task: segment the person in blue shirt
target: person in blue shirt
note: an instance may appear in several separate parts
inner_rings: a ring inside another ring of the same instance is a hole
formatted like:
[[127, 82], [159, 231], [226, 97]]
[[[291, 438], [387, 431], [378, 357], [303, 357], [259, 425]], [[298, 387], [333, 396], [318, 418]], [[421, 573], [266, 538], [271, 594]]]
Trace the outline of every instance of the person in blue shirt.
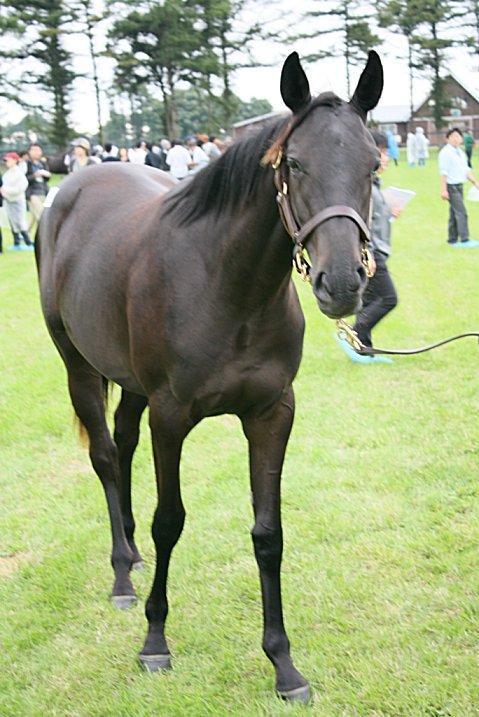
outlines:
[[466, 155], [460, 146], [463, 140], [462, 130], [454, 126], [446, 132], [446, 144], [440, 151], [438, 157], [439, 162], [441, 198], [449, 203], [448, 244], [463, 247], [479, 247], [479, 242], [470, 239], [467, 213], [463, 199], [463, 185], [467, 178], [478, 189], [479, 184], [468, 164]]
[[387, 151], [389, 158], [393, 160], [396, 166], [398, 165], [399, 151], [397, 141], [395, 136], [391, 130], [387, 130], [386, 134], [387, 138]]

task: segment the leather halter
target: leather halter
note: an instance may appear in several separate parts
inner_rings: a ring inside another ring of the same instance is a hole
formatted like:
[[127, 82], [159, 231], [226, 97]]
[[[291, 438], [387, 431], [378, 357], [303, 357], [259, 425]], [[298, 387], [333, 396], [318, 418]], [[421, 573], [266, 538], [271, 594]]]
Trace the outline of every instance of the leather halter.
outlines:
[[374, 276], [375, 264], [368, 246], [370, 242], [370, 232], [368, 226], [355, 209], [346, 205], [334, 205], [327, 207], [316, 214], [301, 227], [296, 221], [289, 197], [289, 191], [283, 160], [283, 147], [280, 147], [276, 158], [271, 165], [274, 170], [274, 180], [277, 191], [276, 198], [281, 219], [284, 227], [294, 243], [293, 256], [293, 265], [298, 272], [305, 281], [310, 281], [310, 275], [311, 267], [304, 254], [305, 243], [312, 231], [329, 219], [335, 217], [343, 217], [348, 218], [356, 224], [360, 232], [361, 250], [361, 260], [369, 277]]

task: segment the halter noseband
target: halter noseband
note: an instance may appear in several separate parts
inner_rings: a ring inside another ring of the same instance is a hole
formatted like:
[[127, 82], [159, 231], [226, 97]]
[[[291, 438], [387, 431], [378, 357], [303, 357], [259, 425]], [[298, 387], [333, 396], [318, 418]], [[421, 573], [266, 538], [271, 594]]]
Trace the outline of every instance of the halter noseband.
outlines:
[[373, 277], [375, 269], [375, 264], [368, 246], [371, 240], [369, 228], [355, 209], [346, 205], [335, 205], [327, 207], [316, 214], [300, 227], [295, 218], [289, 196], [289, 191], [286, 174], [283, 168], [283, 161], [284, 155], [283, 146], [280, 146], [276, 157], [271, 163], [274, 173], [274, 180], [277, 191], [276, 198], [281, 219], [284, 227], [294, 243], [293, 256], [293, 265], [304, 281], [310, 282], [310, 275], [311, 267], [304, 254], [305, 243], [312, 231], [329, 219], [335, 217], [346, 217], [353, 221], [359, 228], [361, 245], [361, 261], [366, 270], [368, 277]]

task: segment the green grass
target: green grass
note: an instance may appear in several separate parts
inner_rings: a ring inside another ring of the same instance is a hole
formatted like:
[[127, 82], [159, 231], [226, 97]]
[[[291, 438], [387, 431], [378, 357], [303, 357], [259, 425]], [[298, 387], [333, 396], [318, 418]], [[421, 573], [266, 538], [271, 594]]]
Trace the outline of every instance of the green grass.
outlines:
[[[102, 490], [75, 435], [63, 366], [42, 324], [32, 254], [0, 255], [0, 715], [118, 717], [294, 714], [305, 711], [280, 704], [273, 695], [273, 670], [261, 650], [261, 614], [258, 580], [249, 537], [251, 517], [247, 471], [247, 449], [237, 419], [227, 416], [202, 422], [186, 442], [181, 474], [188, 522], [173, 557], [169, 581], [170, 613], [167, 629], [176, 669], [166, 677], [141, 674], [135, 659], [146, 631], [142, 607], [151, 583], [154, 553], [149, 528], [156, 499], [147, 425], [134, 461], [134, 499], [139, 541], [148, 569], [134, 577], [141, 605], [123, 614], [110, 607], [109, 528]], [[335, 345], [333, 324], [318, 312], [308, 286], [298, 286], [307, 320], [304, 360], [296, 382], [297, 416], [284, 471], [283, 521], [285, 536], [283, 587], [286, 620], [296, 664], [313, 685], [316, 699], [309, 711], [322, 717], [390, 716], [465, 717], [479, 714], [478, 620], [479, 552], [477, 347], [472, 339], [419, 357], [396, 359], [393, 366], [362, 367], [351, 364]], [[417, 190], [417, 197], [394, 227], [394, 254], [390, 263], [400, 298], [399, 306], [375, 333], [377, 345], [409, 347], [479, 325], [479, 250], [450, 249], [445, 243], [447, 205], [440, 200], [435, 159], [424, 170], [390, 167], [385, 183]], [[479, 207], [470, 207], [472, 235], [479, 238]]]

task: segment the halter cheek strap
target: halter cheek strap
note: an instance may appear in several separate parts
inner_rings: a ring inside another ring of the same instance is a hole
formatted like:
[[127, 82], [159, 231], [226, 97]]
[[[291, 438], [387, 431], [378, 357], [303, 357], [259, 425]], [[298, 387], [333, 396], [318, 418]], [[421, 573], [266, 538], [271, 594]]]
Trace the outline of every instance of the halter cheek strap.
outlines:
[[329, 219], [335, 217], [343, 217], [351, 219], [359, 228], [361, 245], [361, 260], [366, 269], [368, 277], [373, 276], [375, 267], [373, 258], [369, 249], [370, 237], [369, 228], [355, 209], [346, 205], [334, 205], [327, 207], [316, 214], [300, 227], [295, 218], [290, 201], [288, 185], [283, 167], [283, 151], [281, 147], [272, 165], [274, 172], [274, 180], [277, 191], [276, 198], [281, 219], [286, 230], [294, 242], [293, 257], [293, 265], [298, 272], [305, 281], [310, 281], [310, 275], [311, 267], [304, 254], [304, 245], [312, 231]]

